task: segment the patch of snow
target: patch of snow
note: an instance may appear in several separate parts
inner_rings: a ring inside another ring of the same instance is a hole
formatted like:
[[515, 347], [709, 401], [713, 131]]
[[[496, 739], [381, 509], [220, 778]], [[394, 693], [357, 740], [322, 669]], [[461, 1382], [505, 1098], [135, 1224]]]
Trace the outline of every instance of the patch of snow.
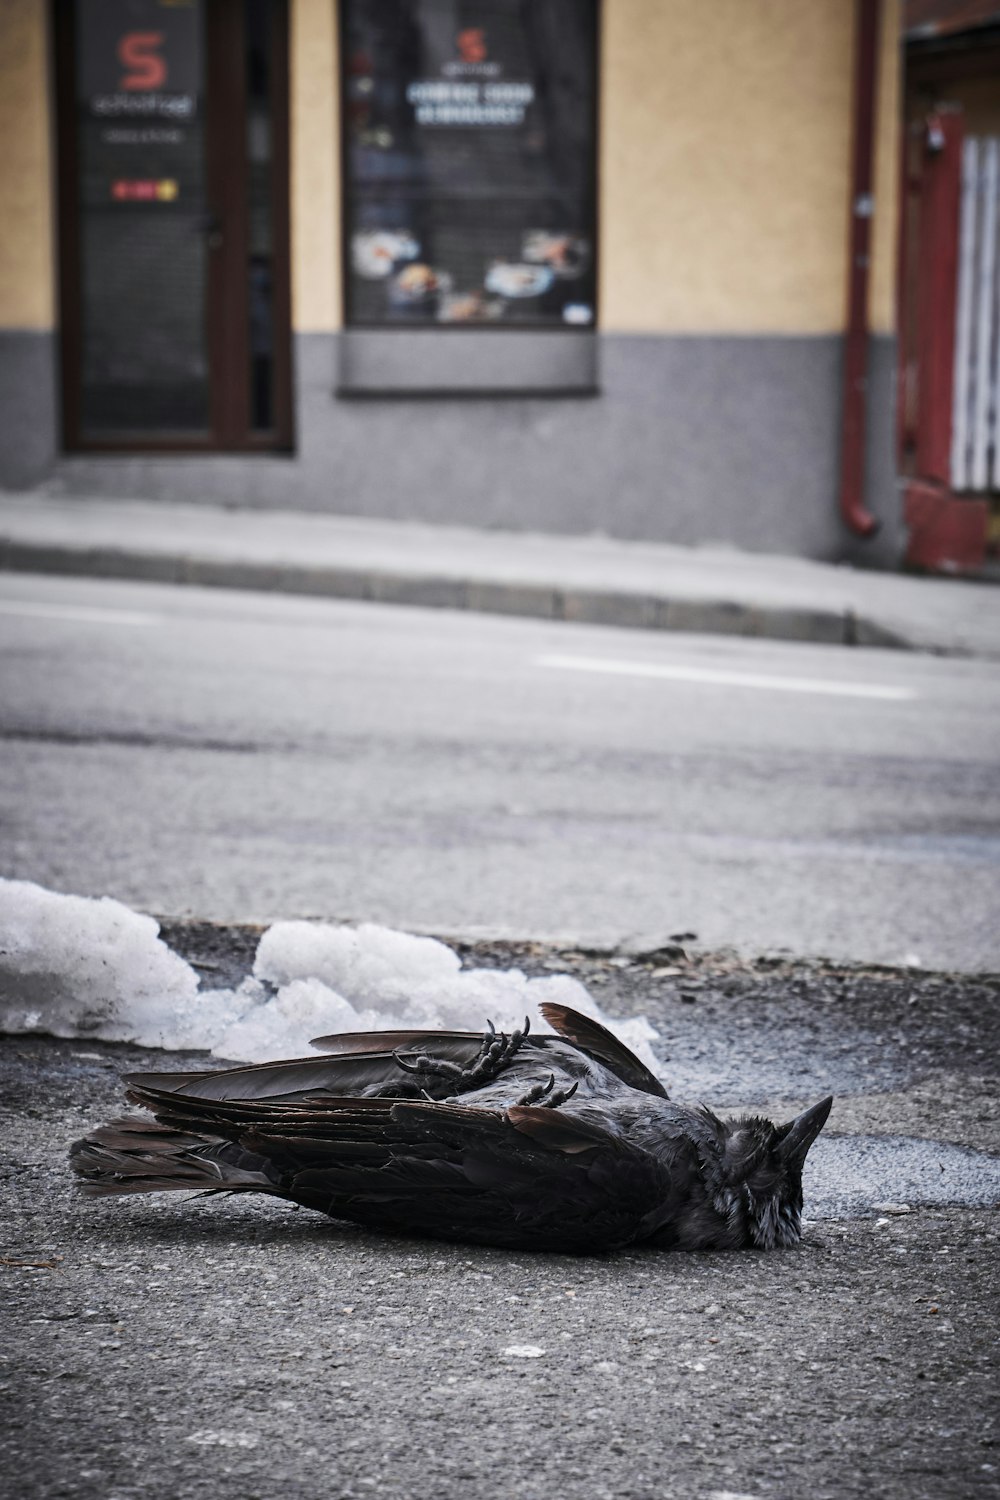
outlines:
[[439, 984], [451, 980], [461, 970], [461, 961], [451, 948], [432, 938], [415, 936], [366, 923], [356, 928], [304, 921], [283, 921], [274, 924], [261, 938], [254, 963], [254, 976], [280, 986], [297, 979], [316, 978], [347, 995], [353, 1003], [364, 1005], [389, 994], [406, 995], [407, 988], [426, 983]]
[[240, 1061], [259, 1062], [281, 1057], [309, 1055], [311, 1039], [323, 1034], [383, 1028], [386, 1023], [375, 1009], [359, 1012], [345, 999], [317, 978], [297, 978], [274, 992], [258, 981], [248, 979], [237, 992], [210, 991], [201, 998], [211, 1006], [223, 1007], [229, 995], [242, 996], [249, 1002], [213, 1034], [211, 1049], [215, 1055]]
[[583, 985], [566, 973], [531, 979], [520, 970], [463, 969], [459, 955], [444, 943], [366, 923], [357, 927], [300, 921], [278, 922], [260, 937], [252, 975], [236, 988], [200, 990], [197, 973], [160, 939], [157, 922], [109, 898], [94, 899], [57, 894], [25, 881], [0, 881], [0, 1030], [130, 1042], [173, 1050], [207, 1050], [219, 1057], [247, 1063], [308, 1054], [311, 1039], [334, 1033], [403, 1028], [482, 1031], [488, 1019], [509, 1032], [528, 1016], [535, 1030], [549, 1030], [538, 1009], [545, 1000], [568, 1005], [606, 1024], [655, 1071], [658, 1065], [651, 1047], [658, 1034], [644, 1018], [607, 1019]]
[[157, 922], [110, 898], [92, 899], [54, 893], [29, 882], [2, 880], [0, 884], [0, 1030], [16, 1033], [42, 1031], [62, 1037], [80, 1037], [111, 1041], [138, 1040], [147, 1045], [168, 1046], [172, 1016], [188, 1011], [196, 1001], [199, 980], [191, 967], [160, 940]]

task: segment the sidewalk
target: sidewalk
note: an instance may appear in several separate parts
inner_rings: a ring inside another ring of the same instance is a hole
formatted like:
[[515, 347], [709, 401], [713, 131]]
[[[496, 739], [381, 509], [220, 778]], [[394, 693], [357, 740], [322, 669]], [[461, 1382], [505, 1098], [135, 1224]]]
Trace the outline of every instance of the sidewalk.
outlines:
[[871, 572], [789, 557], [611, 539], [502, 532], [296, 512], [30, 495], [0, 495], [0, 569], [267, 590], [655, 629], [694, 631], [838, 644], [872, 645], [1000, 659], [1000, 589], [987, 584]]

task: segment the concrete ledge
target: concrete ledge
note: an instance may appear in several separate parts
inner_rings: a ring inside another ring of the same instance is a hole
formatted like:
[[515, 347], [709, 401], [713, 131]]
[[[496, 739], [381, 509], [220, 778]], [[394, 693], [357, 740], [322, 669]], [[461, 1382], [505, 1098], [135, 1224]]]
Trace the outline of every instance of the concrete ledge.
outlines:
[[399, 573], [382, 569], [275, 563], [106, 547], [83, 547], [0, 539], [0, 569], [15, 571], [123, 579], [274, 592], [538, 618], [639, 629], [730, 635], [827, 644], [911, 649], [910, 641], [849, 609], [801, 609], [708, 598], [679, 598], [661, 594], [482, 579]]
[[361, 397], [416, 395], [481, 396], [485, 394], [540, 395], [594, 394], [598, 385], [597, 337], [591, 331], [511, 329], [414, 329], [347, 329], [340, 335], [338, 395]]

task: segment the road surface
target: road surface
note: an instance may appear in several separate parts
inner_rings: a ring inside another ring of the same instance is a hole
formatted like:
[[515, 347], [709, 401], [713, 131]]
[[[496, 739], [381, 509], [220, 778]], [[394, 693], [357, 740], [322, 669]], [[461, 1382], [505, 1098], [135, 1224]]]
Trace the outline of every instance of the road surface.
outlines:
[[302, 916], [375, 921], [437, 933], [549, 938], [576, 944], [654, 946], [675, 932], [696, 932], [699, 946], [972, 971], [1000, 969], [1000, 775], [1000, 678], [993, 664], [896, 652], [675, 635], [281, 596], [26, 575], [0, 576], [0, 874], [33, 879], [59, 890], [112, 895], [152, 913], [240, 921]]
[[[743, 1105], [782, 1121], [829, 1090], [836, 1095], [832, 1118], [807, 1159], [805, 1240], [789, 1252], [674, 1254], [637, 1250], [592, 1258], [520, 1253], [377, 1235], [263, 1199], [183, 1194], [84, 1201], [71, 1190], [67, 1143], [122, 1109], [121, 1071], [210, 1065], [204, 1054], [170, 1056], [123, 1045], [35, 1036], [1, 1037], [0, 1288], [0, 1465], [19, 1500], [294, 1500], [433, 1497], [450, 1500], [992, 1500], [1000, 1493], [995, 1421], [1000, 1293], [998, 1179], [998, 982], [980, 978], [695, 960], [672, 980], [652, 965], [582, 956], [568, 962], [613, 1014], [646, 1010], [665, 1041], [671, 1090], [729, 1112]], [[224, 964], [235, 939], [247, 959], [246, 935], [173, 926], [169, 937], [191, 957]], [[544, 948], [468, 952], [466, 960], [548, 971]]]

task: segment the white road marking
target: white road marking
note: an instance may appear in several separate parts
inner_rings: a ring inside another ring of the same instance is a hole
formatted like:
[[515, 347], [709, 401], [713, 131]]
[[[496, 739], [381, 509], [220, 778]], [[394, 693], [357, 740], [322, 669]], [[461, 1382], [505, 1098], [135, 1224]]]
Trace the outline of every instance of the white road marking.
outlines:
[[133, 626], [151, 626], [161, 623], [162, 617], [156, 614], [125, 610], [96, 608], [81, 606], [10, 600], [0, 600], [0, 614], [28, 618], [61, 620], [85, 623]]
[[545, 668], [657, 679], [688, 683], [894, 701], [912, 700], [918, 696], [915, 690], [904, 686], [845, 682], [832, 679], [789, 677], [759, 673], [580, 656], [546, 655], [536, 658], [535, 665]]

